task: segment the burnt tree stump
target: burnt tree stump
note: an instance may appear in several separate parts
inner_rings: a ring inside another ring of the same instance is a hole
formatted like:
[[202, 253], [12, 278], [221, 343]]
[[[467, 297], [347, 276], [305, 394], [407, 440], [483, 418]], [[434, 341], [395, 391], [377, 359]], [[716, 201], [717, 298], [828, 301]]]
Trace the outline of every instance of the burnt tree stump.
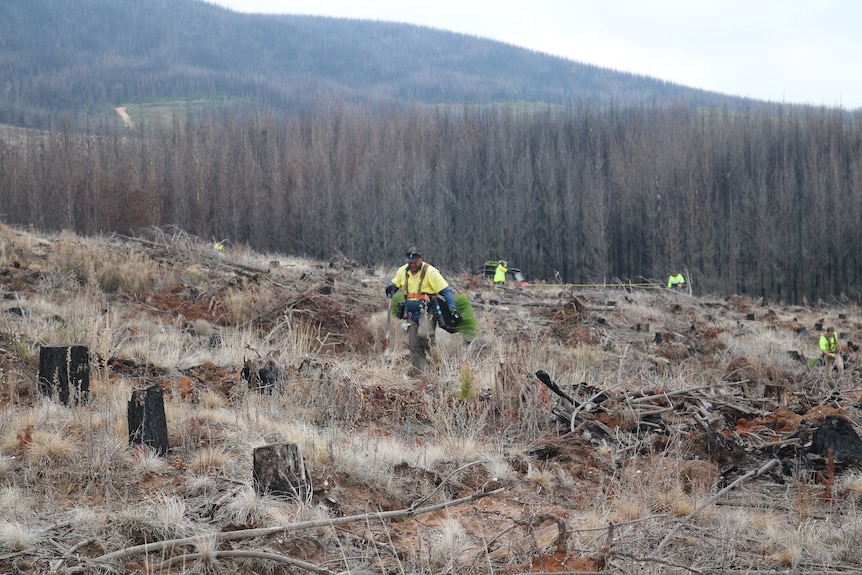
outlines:
[[88, 347], [80, 345], [70, 346], [44, 346], [40, 347], [38, 382], [40, 391], [47, 396], [60, 399], [65, 405], [86, 403], [89, 395], [89, 375], [90, 371]]
[[260, 361], [255, 361], [246, 359], [243, 367], [241, 371], [241, 377], [245, 381], [254, 389], [262, 393], [268, 394], [272, 395], [277, 388], [281, 379], [280, 371], [272, 359], [267, 360], [263, 365]]
[[310, 476], [305, 467], [300, 445], [294, 442], [269, 444], [254, 449], [253, 456], [253, 484], [257, 494], [286, 495], [295, 498], [299, 501], [307, 501], [312, 494]]
[[168, 443], [167, 428], [164, 404], [163, 390], [158, 385], [153, 385], [147, 388], [133, 391], [128, 406], [129, 446], [144, 445], [153, 449], [160, 455], [166, 454], [168, 450]]
[[812, 438], [812, 444], [807, 451], [827, 457], [830, 449], [838, 461], [857, 465], [862, 464], [862, 440], [853, 428], [851, 423], [848, 419], [838, 416], [827, 416], [824, 421], [817, 429]]

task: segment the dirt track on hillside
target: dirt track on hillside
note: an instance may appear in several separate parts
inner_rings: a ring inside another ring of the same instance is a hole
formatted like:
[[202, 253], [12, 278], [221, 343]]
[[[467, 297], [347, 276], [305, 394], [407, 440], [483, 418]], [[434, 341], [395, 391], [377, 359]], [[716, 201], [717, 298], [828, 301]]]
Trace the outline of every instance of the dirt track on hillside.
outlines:
[[125, 125], [128, 129], [134, 129], [134, 123], [131, 117], [127, 112], [126, 107], [122, 106], [120, 107], [116, 107], [115, 109], [123, 121]]

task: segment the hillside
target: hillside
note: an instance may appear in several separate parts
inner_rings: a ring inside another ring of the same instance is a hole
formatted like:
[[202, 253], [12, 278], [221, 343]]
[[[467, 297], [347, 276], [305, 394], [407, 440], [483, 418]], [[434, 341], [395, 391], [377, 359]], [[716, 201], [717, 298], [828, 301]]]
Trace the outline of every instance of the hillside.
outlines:
[[[859, 571], [857, 508], [862, 489], [855, 433], [827, 436], [832, 426], [860, 421], [860, 384], [855, 352], [862, 330], [856, 306], [777, 306], [740, 297], [698, 298], [656, 287], [579, 287], [541, 283], [495, 289], [479, 276], [455, 273], [448, 278], [472, 302], [479, 334], [471, 339], [439, 332], [432, 370], [425, 378], [408, 378], [405, 337], [393, 319], [390, 346], [382, 346], [388, 323], [382, 289], [395, 269], [365, 268], [346, 258], [313, 261], [229, 245], [222, 251], [179, 230], [152, 230], [139, 237], [42, 236], [6, 226], [0, 228], [0, 279], [4, 304], [0, 318], [0, 473], [5, 514], [0, 521], [0, 569], [4, 572], [144, 572], [495, 573], [601, 571], [612, 573], [733, 572], [785, 569], [838, 573]], [[84, 344], [90, 352], [89, 401], [69, 406], [40, 394], [37, 383], [41, 347]], [[254, 491], [251, 453], [262, 445], [297, 442], [309, 473], [310, 497], [304, 501]], [[127, 414], [132, 391], [155, 385], [164, 393], [169, 449], [163, 457], [141, 445], [130, 449]], [[815, 356], [819, 327], [836, 326], [849, 359], [845, 372], [830, 374], [793, 356]], [[264, 369], [273, 388], [260, 391], [242, 375]], [[543, 377], [574, 401], [551, 392]]]
[[0, 72], [6, 87], [0, 110], [0, 123], [43, 128], [60, 117], [91, 126], [108, 119], [115, 106], [147, 103], [170, 106], [175, 111], [228, 108], [297, 112], [322, 99], [391, 105], [515, 101], [554, 103], [669, 103], [679, 101], [712, 107], [740, 104], [743, 100], [529, 51], [499, 42], [412, 25], [317, 17], [240, 14], [197, 0], [147, 1], [82, 0], [73, 4], [62, 0], [7, 1], [0, 24]]

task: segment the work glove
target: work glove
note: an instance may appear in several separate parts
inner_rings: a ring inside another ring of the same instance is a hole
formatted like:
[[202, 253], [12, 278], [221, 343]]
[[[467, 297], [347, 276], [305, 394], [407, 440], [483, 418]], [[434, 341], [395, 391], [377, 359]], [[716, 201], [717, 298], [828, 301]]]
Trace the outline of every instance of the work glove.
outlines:
[[385, 292], [386, 296], [391, 298], [395, 292], [397, 292], [399, 288], [392, 283], [390, 283], [385, 287]]
[[460, 313], [456, 310], [451, 310], [450, 315], [450, 323], [451, 327], [456, 327], [462, 323], [463, 319]]

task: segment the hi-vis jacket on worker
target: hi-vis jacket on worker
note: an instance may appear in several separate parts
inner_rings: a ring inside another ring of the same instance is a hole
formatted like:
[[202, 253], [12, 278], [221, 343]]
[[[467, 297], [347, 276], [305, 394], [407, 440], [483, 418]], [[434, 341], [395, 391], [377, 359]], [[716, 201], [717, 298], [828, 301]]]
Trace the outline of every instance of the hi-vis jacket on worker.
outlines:
[[669, 276], [667, 286], [668, 288], [677, 289], [683, 289], [685, 286], [685, 281], [684, 276], [680, 273], [674, 273]]
[[429, 300], [430, 295], [439, 295], [444, 299], [449, 310], [455, 310], [454, 295], [449, 285], [437, 268], [423, 261], [415, 273], [410, 271], [410, 263], [406, 264], [399, 268], [390, 283], [402, 291], [405, 295], [406, 304], [405, 310], [410, 321], [419, 322], [419, 311]]
[[834, 360], [839, 350], [838, 335], [834, 330], [834, 328], [830, 326], [824, 335], [821, 335], [819, 342], [819, 346], [824, 360]]
[[506, 274], [508, 270], [507, 266], [507, 262], [504, 260], [499, 260], [498, 265], [495, 270], [494, 281], [495, 284], [505, 284], [506, 280]]

